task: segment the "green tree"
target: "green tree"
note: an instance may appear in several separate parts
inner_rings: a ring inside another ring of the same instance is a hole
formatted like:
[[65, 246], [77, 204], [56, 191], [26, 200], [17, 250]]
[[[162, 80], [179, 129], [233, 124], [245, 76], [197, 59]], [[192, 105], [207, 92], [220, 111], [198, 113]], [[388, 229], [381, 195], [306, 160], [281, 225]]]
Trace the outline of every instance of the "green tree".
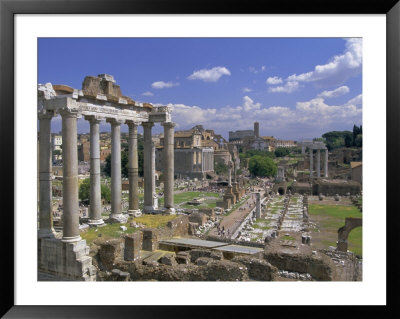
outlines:
[[362, 147], [362, 134], [358, 134], [355, 140], [355, 146], [358, 147]]
[[353, 131], [352, 135], [353, 139], [353, 146], [357, 146], [356, 140], [358, 136], [358, 135], [362, 134], [362, 126], [359, 127], [355, 125], [353, 127]]
[[275, 162], [269, 157], [265, 157], [258, 155], [254, 155], [256, 156], [251, 157], [249, 163], [249, 170], [252, 174], [256, 176], [267, 177], [271, 177], [276, 175], [277, 171], [277, 166]]
[[224, 174], [228, 173], [228, 167], [227, 165], [223, 163], [219, 163], [215, 162], [214, 165], [214, 172], [219, 175], [220, 174]]
[[[83, 180], [79, 187], [79, 198], [84, 202], [90, 203], [90, 179], [88, 178], [84, 180]], [[101, 198], [106, 200], [109, 201], [111, 200], [111, 192], [110, 188], [106, 185], [105, 184], [101, 184]]]
[[[143, 143], [143, 136], [140, 134], [138, 134], [138, 172], [140, 176], [143, 176], [143, 148], [144, 150]], [[127, 178], [128, 176], [129, 160], [129, 153], [128, 149], [121, 151], [121, 174], [122, 176]], [[103, 171], [106, 175], [110, 177], [111, 175], [111, 155], [112, 154], [108, 155], [105, 161], [105, 165]]]
[[249, 150], [245, 153], [241, 153], [245, 155], [239, 155], [240, 158], [250, 158], [256, 155], [273, 158], [275, 157], [274, 152], [271, 152], [263, 150], [256, 150], [252, 149], [250, 150]]
[[290, 154], [290, 149], [281, 147], [275, 149], [275, 156], [278, 157], [282, 157], [286, 156]]
[[109, 202], [111, 201], [111, 192], [110, 188], [106, 185], [105, 184], [101, 184], [101, 198], [104, 199]]
[[325, 138], [327, 147], [330, 150], [346, 146], [346, 141], [347, 139], [347, 144], [351, 144], [352, 138], [352, 132], [348, 131], [332, 131], [323, 134], [322, 137]]

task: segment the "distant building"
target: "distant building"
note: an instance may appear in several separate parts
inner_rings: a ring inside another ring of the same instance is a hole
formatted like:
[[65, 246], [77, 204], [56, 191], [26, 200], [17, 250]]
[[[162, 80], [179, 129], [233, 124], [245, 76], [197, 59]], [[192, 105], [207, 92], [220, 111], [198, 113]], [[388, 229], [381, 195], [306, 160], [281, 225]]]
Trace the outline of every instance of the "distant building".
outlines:
[[275, 148], [285, 148], [296, 147], [297, 145], [295, 141], [289, 140], [276, 140]]
[[[53, 161], [62, 159], [62, 153], [61, 155], [62, 149], [62, 135], [56, 134], [52, 134], [51, 138], [52, 138], [51, 142], [52, 146], [52, 149]], [[59, 153], [61, 154], [56, 154]]]
[[239, 130], [237, 131], [229, 131], [229, 142], [235, 144], [239, 145], [243, 144], [243, 140], [247, 137], [254, 137], [254, 131], [252, 130]]
[[86, 141], [85, 141], [79, 145], [78, 146], [78, 161], [90, 162], [90, 142]]
[[[214, 171], [214, 150], [218, 147], [218, 143], [213, 139], [214, 131], [210, 130], [205, 130], [202, 125], [198, 125], [189, 130], [175, 131], [174, 136], [174, 154], [175, 176], [179, 178], [205, 178], [207, 173]], [[156, 145], [156, 170], [163, 171], [163, 155], [164, 137], [162, 133], [159, 137], [159, 145]]]

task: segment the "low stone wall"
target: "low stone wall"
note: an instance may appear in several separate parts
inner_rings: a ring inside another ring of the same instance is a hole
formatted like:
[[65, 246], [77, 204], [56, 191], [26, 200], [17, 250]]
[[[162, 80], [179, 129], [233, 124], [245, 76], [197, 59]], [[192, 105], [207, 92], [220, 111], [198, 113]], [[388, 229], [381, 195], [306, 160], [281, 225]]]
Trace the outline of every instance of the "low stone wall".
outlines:
[[361, 194], [361, 184], [355, 181], [339, 180], [328, 180], [322, 179], [324, 180], [315, 180], [313, 183], [313, 194], [316, 195], [322, 194], [326, 196], [333, 196], [337, 194], [343, 196], [349, 193], [352, 195]]
[[293, 183], [292, 188], [292, 193], [296, 193], [304, 195], [304, 194], [311, 195], [312, 193], [312, 188], [310, 184], [308, 183]]
[[[179, 264], [175, 266], [159, 265], [145, 265], [138, 263], [122, 261], [115, 266], [124, 272], [128, 272], [132, 281], [154, 280], [161, 281], [241, 281], [248, 280], [247, 269], [241, 264], [225, 260], [212, 260], [207, 263], [200, 266], [193, 264]], [[106, 274], [101, 273], [101, 280], [112, 280], [111, 273]]]
[[271, 281], [275, 280], [278, 276], [278, 269], [265, 260], [257, 258], [246, 256], [238, 256], [231, 260], [234, 262], [240, 263], [246, 266], [249, 278], [253, 280], [264, 281]]
[[285, 270], [291, 272], [308, 273], [315, 279], [319, 281], [329, 281], [336, 280], [336, 270], [334, 265], [331, 259], [324, 254], [312, 255], [308, 255], [294, 253], [274, 252], [268, 252], [270, 253], [265, 253], [264, 258], [272, 265], [276, 267], [281, 270]]
[[162, 227], [164, 228], [158, 230], [159, 232], [159, 240], [166, 239], [173, 237], [183, 237], [188, 236], [189, 232], [189, 217], [186, 215], [182, 215], [172, 220], [167, 223], [166, 227]]

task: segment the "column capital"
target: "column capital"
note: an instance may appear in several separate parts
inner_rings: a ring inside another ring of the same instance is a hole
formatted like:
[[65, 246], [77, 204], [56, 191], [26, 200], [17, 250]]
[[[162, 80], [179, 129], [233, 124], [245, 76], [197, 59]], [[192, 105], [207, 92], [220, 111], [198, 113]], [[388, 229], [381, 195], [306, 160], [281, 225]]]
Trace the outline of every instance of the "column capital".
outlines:
[[55, 116], [55, 112], [53, 110], [49, 110], [43, 109], [39, 111], [38, 112], [38, 119], [50, 119]]
[[172, 122], [165, 122], [161, 123], [161, 125], [168, 128], [172, 128], [176, 126], [176, 123]]
[[142, 123], [138, 122], [137, 122], [133, 120], [126, 120], [126, 125], [127, 123], [128, 127], [132, 128], [131, 127], [133, 128], [136, 127], [136, 128]]
[[68, 108], [64, 108], [59, 111], [59, 112], [62, 117], [67, 118], [76, 118], [80, 115], [78, 109]]
[[154, 125], [154, 123], [152, 122], [143, 122], [141, 125], [145, 128], [152, 128]]
[[104, 117], [103, 117], [96, 115], [85, 115], [84, 118], [91, 123], [95, 124], [99, 124], [100, 122], [104, 120]]
[[125, 120], [124, 119], [114, 118], [108, 118], [107, 117], [106, 122], [111, 124], [112, 126], [116, 125], [120, 125], [125, 123]]

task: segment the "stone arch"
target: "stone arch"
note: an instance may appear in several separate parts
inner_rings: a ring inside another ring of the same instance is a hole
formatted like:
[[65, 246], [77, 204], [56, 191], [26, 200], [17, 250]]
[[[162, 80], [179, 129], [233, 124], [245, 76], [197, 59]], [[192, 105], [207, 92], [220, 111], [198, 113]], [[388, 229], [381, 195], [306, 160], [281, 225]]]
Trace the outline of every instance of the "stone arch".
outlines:
[[285, 189], [283, 187], [279, 187], [278, 190], [279, 195], [284, 195], [285, 193]]
[[345, 225], [342, 227], [338, 229], [338, 239], [337, 246], [336, 250], [340, 251], [347, 252], [348, 246], [348, 241], [347, 241], [349, 233], [355, 228], [357, 227], [361, 227], [362, 225], [362, 219], [360, 218], [355, 218], [349, 217], [345, 219]]

